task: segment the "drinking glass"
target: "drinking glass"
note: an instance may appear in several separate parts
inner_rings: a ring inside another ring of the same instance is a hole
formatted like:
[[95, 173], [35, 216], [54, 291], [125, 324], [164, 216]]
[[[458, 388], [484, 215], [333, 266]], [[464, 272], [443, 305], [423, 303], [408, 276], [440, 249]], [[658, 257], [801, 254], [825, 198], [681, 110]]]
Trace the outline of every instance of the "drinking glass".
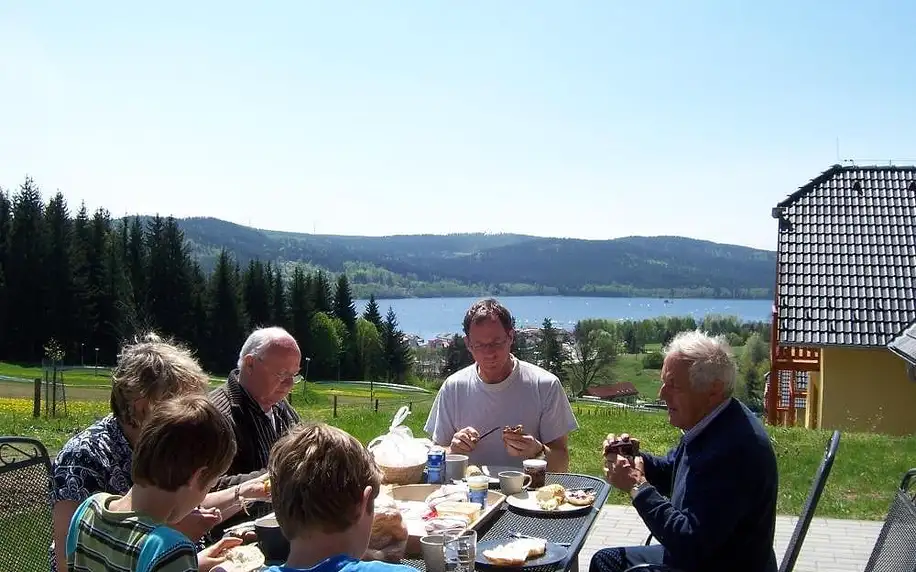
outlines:
[[467, 530], [459, 533], [451, 532], [446, 532], [443, 545], [446, 572], [474, 572], [475, 568], [477, 533], [473, 530]]

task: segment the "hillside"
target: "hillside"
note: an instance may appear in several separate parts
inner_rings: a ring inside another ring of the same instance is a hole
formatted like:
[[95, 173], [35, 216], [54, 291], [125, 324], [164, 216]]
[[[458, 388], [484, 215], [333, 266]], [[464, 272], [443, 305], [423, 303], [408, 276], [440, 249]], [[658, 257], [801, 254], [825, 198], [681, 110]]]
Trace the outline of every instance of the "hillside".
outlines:
[[261, 230], [211, 218], [190, 218], [178, 220], [193, 253], [207, 270], [223, 247], [232, 253], [242, 265], [255, 258], [276, 261], [288, 266], [297, 263], [348, 274], [356, 296], [400, 297], [411, 296], [423, 297], [495, 294], [508, 295], [558, 295], [763, 298], [771, 296], [775, 270], [775, 252], [678, 237], [632, 237], [610, 240], [590, 240], [547, 238], [513, 234], [472, 234], [365, 237], [309, 234]]

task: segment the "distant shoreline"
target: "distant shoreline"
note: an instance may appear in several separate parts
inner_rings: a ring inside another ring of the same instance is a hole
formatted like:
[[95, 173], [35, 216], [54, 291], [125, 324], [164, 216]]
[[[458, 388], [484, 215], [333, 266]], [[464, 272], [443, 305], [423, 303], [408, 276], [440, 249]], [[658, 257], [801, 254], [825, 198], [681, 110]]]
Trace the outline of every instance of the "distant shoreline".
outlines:
[[[405, 295], [383, 292], [374, 296], [378, 300], [442, 299], [465, 298], [500, 298], [547, 297], [574, 298], [612, 298], [616, 299], [639, 298], [658, 300], [669, 300], [673, 302], [679, 300], [741, 300], [758, 301], [773, 300], [773, 294], [757, 296], [737, 296], [729, 295], [711, 296], [695, 295], [665, 296], [634, 293], [569, 293], [565, 294], [557, 293], [512, 293], [508, 294], [488, 292], [479, 294], [469, 293], [455, 293], [431, 295]], [[368, 295], [356, 296], [355, 301], [368, 301]]]

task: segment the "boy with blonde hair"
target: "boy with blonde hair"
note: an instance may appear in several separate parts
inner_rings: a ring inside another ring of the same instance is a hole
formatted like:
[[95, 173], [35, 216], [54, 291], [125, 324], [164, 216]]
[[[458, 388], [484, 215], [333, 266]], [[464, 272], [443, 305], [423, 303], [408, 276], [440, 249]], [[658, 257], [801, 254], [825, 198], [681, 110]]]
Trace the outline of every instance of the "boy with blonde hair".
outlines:
[[322, 423], [309, 423], [295, 426], [273, 446], [269, 463], [273, 505], [279, 526], [290, 543], [289, 557], [284, 565], [269, 567], [269, 572], [416, 572], [411, 567], [378, 561], [360, 561], [367, 549], [373, 524], [374, 502], [380, 490], [381, 474], [373, 458], [362, 444], [346, 432]]
[[236, 445], [228, 422], [204, 395], [188, 395], [167, 400], [157, 405], [140, 432], [132, 463], [132, 486], [124, 496], [101, 493], [91, 496], [79, 505], [71, 521], [66, 544], [67, 569], [72, 572], [98, 572], [112, 570], [130, 570], [138, 572], [231, 572], [230, 568], [218, 567], [226, 550], [240, 542], [236, 539], [218, 543], [198, 553], [195, 545], [183, 534], [169, 526], [184, 518], [199, 505], [217, 480], [228, 468], [235, 453]]

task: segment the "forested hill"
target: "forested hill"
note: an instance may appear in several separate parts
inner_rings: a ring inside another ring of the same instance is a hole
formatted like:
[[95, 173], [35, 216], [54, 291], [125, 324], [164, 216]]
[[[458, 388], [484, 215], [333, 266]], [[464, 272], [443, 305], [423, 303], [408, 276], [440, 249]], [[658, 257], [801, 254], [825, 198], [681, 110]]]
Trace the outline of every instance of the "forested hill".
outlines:
[[513, 234], [470, 234], [363, 237], [307, 234], [261, 230], [211, 218], [187, 218], [178, 220], [192, 251], [206, 271], [211, 268], [221, 249], [228, 249], [243, 267], [251, 259], [271, 260], [290, 265], [300, 263], [338, 273], [345, 270], [357, 297], [366, 297], [370, 292], [381, 298], [413, 296], [421, 297], [495, 294], [500, 295], [557, 295], [770, 298], [775, 277], [775, 252], [678, 237], [632, 237], [599, 241], [537, 237]]

